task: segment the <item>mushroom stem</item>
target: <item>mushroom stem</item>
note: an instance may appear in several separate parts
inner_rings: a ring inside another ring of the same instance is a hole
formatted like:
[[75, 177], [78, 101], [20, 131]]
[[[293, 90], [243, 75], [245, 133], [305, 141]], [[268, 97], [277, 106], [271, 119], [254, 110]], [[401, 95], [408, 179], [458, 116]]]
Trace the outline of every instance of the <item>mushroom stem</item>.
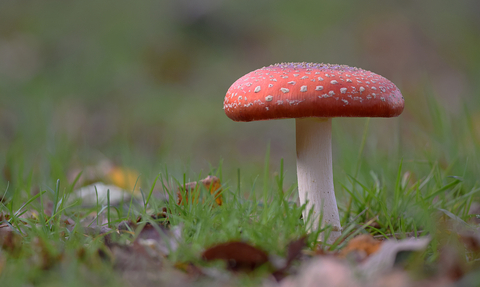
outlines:
[[296, 140], [298, 185], [300, 204], [304, 204], [308, 201], [304, 214], [305, 220], [310, 209], [313, 209], [313, 229], [317, 229], [319, 217], [323, 214], [321, 226], [331, 225], [333, 229], [326, 243], [332, 243], [341, 235], [341, 228], [334, 190], [332, 164], [331, 131], [331, 118], [296, 118]]

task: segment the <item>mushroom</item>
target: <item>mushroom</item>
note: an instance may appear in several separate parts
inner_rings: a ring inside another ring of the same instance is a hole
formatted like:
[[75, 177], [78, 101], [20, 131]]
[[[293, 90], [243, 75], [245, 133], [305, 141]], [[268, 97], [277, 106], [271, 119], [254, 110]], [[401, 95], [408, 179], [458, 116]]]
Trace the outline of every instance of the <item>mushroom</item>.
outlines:
[[404, 107], [404, 100], [399, 89], [391, 82], [380, 75], [361, 69], [344, 65], [308, 63], [281, 63], [258, 69], [245, 75], [239, 79], [228, 89], [224, 102], [224, 108], [226, 115], [235, 121], [250, 121], [292, 118], [296, 118], [296, 142], [298, 187], [300, 204], [307, 204], [304, 217], [313, 209], [314, 220], [313, 225], [315, 229], [321, 216], [321, 226], [332, 225], [332, 230], [327, 242], [332, 243], [341, 235], [341, 228], [334, 190], [332, 166], [331, 137], [331, 117], [392, 117], [400, 115]]

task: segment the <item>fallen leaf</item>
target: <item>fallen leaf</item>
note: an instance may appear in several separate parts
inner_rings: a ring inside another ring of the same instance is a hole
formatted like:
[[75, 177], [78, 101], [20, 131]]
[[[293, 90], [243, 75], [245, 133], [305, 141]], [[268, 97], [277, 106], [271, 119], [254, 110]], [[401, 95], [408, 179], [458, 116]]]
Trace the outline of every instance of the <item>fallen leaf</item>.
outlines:
[[[130, 193], [119, 187], [114, 185], [108, 185], [101, 182], [98, 182], [93, 184], [86, 186], [74, 191], [67, 201], [70, 203], [72, 203], [77, 200], [81, 201], [83, 206], [88, 207], [96, 206], [97, 204], [101, 206], [107, 204], [107, 190], [110, 194], [110, 205], [117, 205], [122, 202], [129, 202], [131, 197]], [[98, 204], [97, 201], [97, 192], [98, 194]]]
[[203, 252], [202, 257], [205, 261], [221, 260], [225, 261], [229, 270], [236, 271], [251, 271], [268, 262], [268, 255], [262, 250], [243, 242], [235, 241], [224, 243], [213, 246]]
[[458, 235], [460, 239], [464, 244], [467, 250], [468, 250], [478, 255], [480, 254], [480, 233], [478, 232], [466, 231], [468, 232], [463, 232]]
[[[177, 191], [178, 203], [179, 205], [184, 204], [189, 201], [189, 197], [191, 197], [191, 203], [197, 203], [199, 199], [195, 200], [194, 194], [199, 193], [199, 185], [195, 182], [189, 182], [179, 188], [178, 193]], [[211, 194], [215, 196], [215, 201], [218, 205], [222, 205], [222, 198], [221, 191], [222, 193], [221, 184], [219, 178], [213, 176], [209, 176], [199, 182], [203, 184], [203, 185]], [[184, 202], [182, 194], [183, 192], [188, 199]]]
[[302, 250], [306, 245], [307, 236], [304, 236], [300, 238], [289, 243], [288, 247], [287, 248], [287, 265], [289, 265], [302, 254]]
[[346, 257], [353, 258], [357, 262], [363, 261], [372, 254], [379, 250], [382, 243], [382, 241], [376, 240], [369, 234], [363, 234], [358, 236], [357, 236], [350, 240], [347, 245], [340, 252], [339, 256], [344, 258]]
[[128, 192], [136, 195], [140, 195], [140, 184], [138, 180], [139, 176], [138, 172], [132, 169], [115, 165], [109, 159], [103, 159], [95, 165], [85, 167], [81, 169], [79, 168], [75, 168], [68, 172], [68, 178], [71, 183], [80, 175], [76, 183], [76, 186], [83, 186], [90, 185], [96, 182], [103, 182], [109, 185], [114, 185]]
[[131, 193], [135, 194], [139, 194], [139, 185], [138, 178], [139, 180], [139, 175], [135, 170], [122, 167], [118, 167], [114, 166], [116, 167], [111, 168], [107, 174], [108, 179], [112, 184], [117, 186]]
[[440, 255], [438, 261], [439, 276], [446, 278], [452, 282], [454, 282], [458, 280], [464, 276], [467, 270], [467, 266], [466, 257], [464, 252], [460, 252], [460, 250], [454, 246], [450, 245], [445, 245], [440, 248]]
[[[288, 272], [291, 265], [293, 261], [300, 257], [302, 253], [302, 251], [306, 245], [306, 236], [304, 236], [299, 239], [290, 242], [287, 248], [287, 256], [285, 260], [284, 261], [284, 265], [276, 270], [272, 275], [273, 275], [277, 282], [279, 282], [288, 275], [289, 272]], [[270, 259], [273, 264], [272, 258], [270, 258]]]
[[366, 278], [374, 278], [387, 273], [393, 269], [396, 263], [397, 255], [401, 252], [411, 252], [424, 250], [430, 242], [430, 237], [423, 237], [419, 238], [410, 238], [402, 240], [385, 240], [378, 251], [366, 259], [363, 263], [359, 265], [359, 270]]

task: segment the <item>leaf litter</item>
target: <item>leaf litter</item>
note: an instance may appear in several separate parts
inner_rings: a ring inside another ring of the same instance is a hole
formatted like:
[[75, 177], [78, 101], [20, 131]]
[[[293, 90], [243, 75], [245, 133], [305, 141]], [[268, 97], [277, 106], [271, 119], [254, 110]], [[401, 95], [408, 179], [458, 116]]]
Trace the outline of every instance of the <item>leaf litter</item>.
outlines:
[[[211, 246], [198, 255], [199, 262], [169, 262], [169, 256], [177, 251], [182, 238], [183, 226], [178, 224], [171, 226], [169, 217], [174, 216], [167, 207], [162, 207], [159, 212], [149, 212], [138, 216], [136, 220], [123, 221], [115, 223], [109, 222], [104, 214], [96, 214], [93, 218], [87, 216], [77, 221], [62, 214], [59, 223], [70, 231], [83, 230], [84, 235], [96, 240], [100, 239], [104, 243], [98, 248], [97, 256], [111, 263], [129, 286], [148, 286], [176, 282], [179, 286], [192, 284], [197, 279], [212, 280], [231, 278], [223, 275], [222, 269], [211, 270], [209, 262], [220, 261], [224, 262], [225, 269], [236, 274], [249, 273], [261, 270], [271, 275], [264, 283], [265, 286], [319, 286], [370, 286], [445, 286], [466, 280], [479, 270], [480, 250], [480, 231], [475, 221], [466, 222], [445, 209], [438, 209], [443, 228], [438, 229], [446, 239], [438, 248], [435, 264], [435, 268], [419, 279], [411, 275], [418, 270], [409, 270], [409, 259], [417, 257], [425, 258], [426, 254], [432, 254], [429, 248], [430, 236], [422, 232], [387, 235], [387, 239], [381, 240], [368, 234], [361, 234], [351, 239], [339, 250], [332, 252], [311, 252], [318, 244], [312, 244], [306, 236], [295, 239], [285, 246], [285, 257], [276, 255], [243, 241], [227, 241]], [[52, 248], [44, 238], [38, 237], [26, 239], [22, 232], [15, 231], [9, 223], [12, 219], [9, 214], [1, 213], [0, 236], [0, 275], [8, 262], [5, 258], [5, 253], [14, 256], [26, 248], [26, 242], [33, 253], [30, 263], [44, 270], [50, 269], [66, 260], [64, 248]], [[219, 206], [223, 206], [222, 186], [218, 177], [210, 176], [202, 180], [181, 185], [178, 190], [176, 204], [183, 205], [187, 202], [195, 205], [199, 202], [201, 188], [214, 196], [214, 202]], [[53, 215], [49, 206], [42, 217], [37, 212], [25, 212], [18, 218], [28, 229], [35, 220], [40, 225], [40, 219], [50, 220], [47, 214]], [[415, 263], [419, 270], [431, 269], [424, 263]], [[77, 256], [85, 258], [84, 249], [80, 249]], [[76, 224], [81, 224], [81, 229], [75, 229]], [[98, 189], [99, 183], [94, 197], [98, 196]], [[408, 238], [398, 240], [399, 236]]]

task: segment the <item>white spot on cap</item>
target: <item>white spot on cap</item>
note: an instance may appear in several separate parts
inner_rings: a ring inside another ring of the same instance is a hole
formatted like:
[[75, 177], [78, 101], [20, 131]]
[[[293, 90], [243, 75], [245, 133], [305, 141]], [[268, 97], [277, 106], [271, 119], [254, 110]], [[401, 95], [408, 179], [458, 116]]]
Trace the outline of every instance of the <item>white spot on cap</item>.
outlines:
[[280, 90], [284, 93], [288, 93], [289, 91], [289, 89], [285, 88], [281, 88]]
[[335, 95], [334, 91], [329, 91], [329, 95], [333, 96], [334, 95]]
[[277, 103], [278, 105], [282, 105], [283, 103], [283, 101], [282, 100], [278, 100]]
[[317, 73], [317, 75], [321, 73], [319, 72], [315, 72], [316, 75]]
[[265, 97], [265, 100], [268, 101], [272, 101], [273, 100], [273, 96], [269, 95]]
[[269, 108], [267, 107], [265, 107], [268, 112]]
[[361, 86], [359, 89], [361, 93], [362, 92], [365, 91], [365, 88]]
[[385, 98], [383, 97], [380, 98], [382, 99], [380, 100], [385, 101]]
[[318, 77], [319, 82], [320, 81], [321, 81], [325, 80], [321, 77]]
[[260, 92], [261, 88], [261, 86], [257, 86], [254, 90], [255, 94], [256, 93]]
[[348, 105], [349, 102], [347, 100], [343, 99], [342, 100], [346, 106], [347, 105]]
[[242, 96], [240, 96], [239, 95], [238, 100], [241, 100], [242, 98]]
[[307, 86], [305, 85], [303, 86], [301, 86], [300, 91], [302, 92], [306, 92], [307, 90]]
[[372, 86], [371, 89], [373, 90], [377, 90], [377, 88]]
[[306, 100], [299, 101], [301, 100], [290, 100], [286, 99], [287, 102], [291, 105], [297, 105], [302, 102]]
[[288, 82], [288, 84], [295, 85], [296, 82], [295, 81], [292, 81]]
[[318, 91], [323, 90], [323, 86], [316, 86], [316, 90]]
[[247, 97], [245, 96], [244, 100], [247, 101]]
[[376, 94], [374, 93], [372, 93], [372, 95], [375, 99], [376, 98]]
[[339, 81], [333, 80], [329, 83], [333, 84], [337, 84], [338, 82]]
[[269, 84], [268, 86], [269, 88], [273, 87], [273, 84]]
[[299, 74], [293, 74], [294, 78], [295, 77], [299, 76]]
[[340, 91], [341, 93], [345, 94], [347, 92], [347, 88], [341, 88]]
[[302, 79], [308, 79], [308, 76], [304, 76], [302, 77], [300, 78]]
[[353, 81], [351, 79], [347, 79], [346, 81], [351, 83]]

